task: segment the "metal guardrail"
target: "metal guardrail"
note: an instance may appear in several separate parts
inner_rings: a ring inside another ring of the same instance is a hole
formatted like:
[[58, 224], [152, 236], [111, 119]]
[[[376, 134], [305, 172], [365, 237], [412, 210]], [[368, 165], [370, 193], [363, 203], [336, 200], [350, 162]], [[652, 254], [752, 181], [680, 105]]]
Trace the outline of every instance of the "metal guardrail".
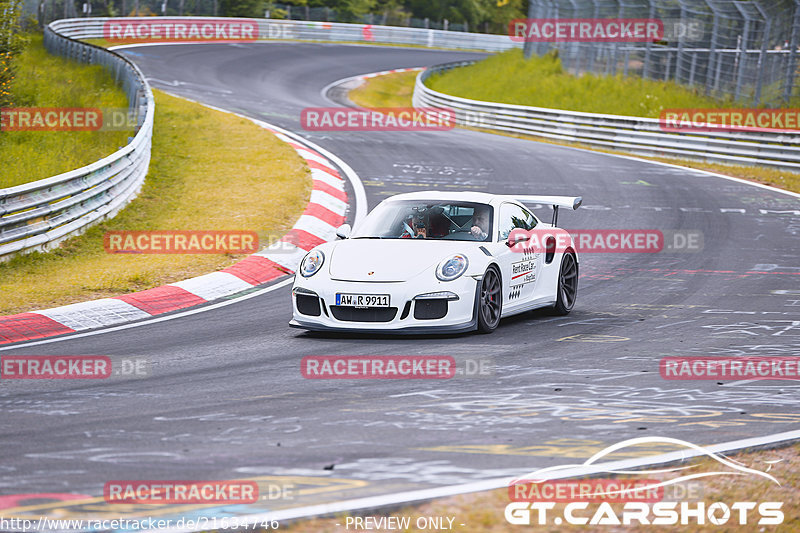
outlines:
[[[331, 42], [360, 42], [370, 44], [393, 44], [464, 50], [499, 51], [515, 48], [521, 48], [521, 43], [515, 43], [506, 35], [482, 34], [419, 28], [342, 23], [268, 19], [239, 19], [258, 22], [260, 40], [301, 40]], [[63, 35], [77, 39], [102, 38], [104, 25], [108, 18], [98, 17], [96, 18], [66, 19], [57, 21], [51, 24]], [[149, 22], [158, 21], [159, 17], [124, 17], [125, 21], [145, 20]], [[219, 17], [182, 17], [187, 20], [219, 20]], [[166, 19], [180, 19], [180, 17], [162, 17]]]
[[[56, 246], [60, 241], [83, 232], [90, 226], [113, 216], [137, 195], [144, 181], [149, 164], [154, 112], [154, 103], [151, 90], [142, 73], [132, 62], [112, 51], [82, 42], [76, 39], [103, 38], [106, 18], [59, 19], [45, 28], [44, 43], [50, 52], [85, 63], [102, 65], [109, 70], [126, 91], [131, 109], [137, 112], [139, 128], [133, 140], [126, 146], [108, 157], [82, 168], [39, 181], [0, 190], [0, 262], [20, 253], [47, 250]], [[260, 19], [247, 19], [257, 21], [259, 28], [259, 39], [381, 43], [444, 48], [497, 51], [517, 46], [505, 36], [423, 29], [372, 25]], [[192, 20], [212, 19], [208, 17], [191, 17]], [[154, 21], [154, 17], [138, 17], [143, 20]], [[124, 20], [137, 20], [135, 16]]]
[[113, 216], [137, 195], [144, 181], [149, 166], [154, 113], [154, 102], [151, 90], [140, 70], [124, 57], [99, 47], [79, 42], [59, 34], [58, 22], [45, 28], [44, 44], [50, 52], [84, 63], [102, 65], [111, 72], [127, 94], [130, 108], [137, 114], [138, 130], [130, 143], [111, 155], [87, 166], [42, 180], [0, 190], [0, 262], [19, 253], [48, 250], [67, 238], [81, 233], [94, 224]]
[[[52, 23], [45, 29], [45, 44], [51, 52], [92, 64], [101, 64], [113, 72], [128, 94], [130, 105], [138, 111], [140, 127], [131, 143], [115, 153], [86, 167], [32, 183], [0, 190], [0, 261], [20, 252], [49, 249], [64, 239], [80, 233], [93, 224], [112, 216], [137, 195], [149, 166], [154, 110], [152, 92], [140, 70], [125, 58], [112, 52], [74, 39], [103, 38], [104, 18], [62, 19]], [[758, 164], [800, 170], [800, 135], [774, 133], [667, 133], [660, 130], [659, 120], [653, 119], [584, 113], [478, 101], [451, 96], [431, 90], [423, 83], [430, 75], [470, 63], [460, 62], [436, 66], [420, 74], [414, 90], [414, 106], [453, 109], [459, 123], [499, 131], [525, 134], [627, 151], [638, 154], [682, 157], [730, 163]], [[356, 24], [250, 19], [258, 22], [260, 39], [379, 43], [470, 50], [499, 51], [518, 46], [506, 36], [424, 29]]]
[[800, 167], [800, 135], [791, 133], [729, 132], [693, 132], [669, 133], [662, 130], [658, 119], [598, 114], [478, 101], [444, 94], [433, 90], [424, 83], [432, 75], [471, 64], [467, 61], [438, 65], [421, 72], [416, 79], [413, 102], [416, 107], [433, 107], [453, 110], [458, 124], [492, 130], [581, 143], [596, 147], [621, 150], [641, 155], [687, 158], [734, 164], [764, 165], [798, 171]]

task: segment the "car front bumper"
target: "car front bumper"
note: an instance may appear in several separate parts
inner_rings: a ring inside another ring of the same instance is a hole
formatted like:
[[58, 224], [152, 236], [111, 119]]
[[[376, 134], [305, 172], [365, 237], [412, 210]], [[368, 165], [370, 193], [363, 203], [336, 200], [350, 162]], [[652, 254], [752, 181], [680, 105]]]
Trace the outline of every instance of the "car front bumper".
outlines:
[[[405, 282], [358, 282], [296, 277], [292, 292], [293, 316], [290, 326], [314, 331], [344, 331], [370, 333], [442, 333], [470, 331], [477, 328], [476, 308], [478, 279], [466, 275], [449, 283], [433, 280], [429, 283], [421, 283], [417, 280]], [[362, 309], [335, 305], [336, 293], [355, 294], [389, 294], [389, 308]], [[432, 294], [437, 297], [425, 297]]]

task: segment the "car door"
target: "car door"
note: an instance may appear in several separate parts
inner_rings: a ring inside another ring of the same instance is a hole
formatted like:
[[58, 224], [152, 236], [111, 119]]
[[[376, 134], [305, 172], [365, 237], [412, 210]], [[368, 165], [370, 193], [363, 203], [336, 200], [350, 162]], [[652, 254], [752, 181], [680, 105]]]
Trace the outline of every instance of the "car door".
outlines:
[[534, 295], [542, 260], [541, 252], [525, 245], [517, 246], [513, 249], [506, 245], [509, 235], [513, 229], [533, 230], [539, 222], [528, 210], [517, 204], [509, 202], [501, 203], [498, 213], [498, 232], [495, 238], [497, 243], [502, 245], [495, 247], [499, 254], [498, 261], [501, 266], [503, 287], [504, 302], [503, 306], [504, 314], [528, 303]]

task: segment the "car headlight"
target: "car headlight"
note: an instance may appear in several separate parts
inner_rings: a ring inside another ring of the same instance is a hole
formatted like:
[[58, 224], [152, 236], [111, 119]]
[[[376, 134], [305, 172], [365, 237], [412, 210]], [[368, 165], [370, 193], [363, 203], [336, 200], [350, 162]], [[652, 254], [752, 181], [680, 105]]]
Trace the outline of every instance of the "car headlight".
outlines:
[[436, 277], [442, 281], [451, 281], [456, 279], [462, 275], [467, 270], [468, 264], [468, 260], [466, 256], [461, 254], [457, 254], [440, 262], [436, 270]]
[[312, 250], [302, 259], [300, 266], [299, 271], [302, 276], [307, 278], [312, 276], [319, 271], [324, 262], [324, 254], [318, 250]]

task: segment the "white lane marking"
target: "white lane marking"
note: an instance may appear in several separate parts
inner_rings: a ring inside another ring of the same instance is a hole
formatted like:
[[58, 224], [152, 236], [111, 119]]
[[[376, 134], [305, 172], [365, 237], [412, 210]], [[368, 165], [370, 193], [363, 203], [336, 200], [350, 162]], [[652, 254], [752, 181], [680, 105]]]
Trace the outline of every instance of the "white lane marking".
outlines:
[[761, 380], [750, 379], [748, 380], [741, 380], [728, 383], [726, 383], [726, 386], [731, 386], [744, 385], [760, 381]]
[[[361, 509], [376, 509], [468, 493], [492, 490], [506, 487], [515, 478], [503, 477], [465, 484], [409, 491], [398, 493], [274, 511], [251, 515], [238, 515], [240, 523], [259, 524], [272, 520], [282, 521], [353, 511]], [[654, 456], [615, 461], [566, 469], [553, 475], [550, 479], [565, 479], [594, 474], [600, 466], [606, 471], [626, 470], [679, 461], [704, 454], [699, 450], [680, 450]], [[704, 447], [708, 451], [718, 453], [800, 439], [800, 430], [728, 442]], [[204, 530], [201, 528], [173, 528], [159, 531], [191, 533]], [[150, 533], [156, 530], [143, 532]]]
[[796, 193], [771, 186], [713, 172], [704, 170], [696, 169], [675, 164], [649, 160], [634, 156], [604, 153], [577, 147], [567, 147], [573, 149], [595, 153], [641, 162], [670, 167], [682, 170], [692, 171], [737, 182], [741, 184], [749, 185], [784, 194], [798, 198], [800, 198], [800, 193]]
[[60, 337], [0, 347], [0, 351], [4, 351], [64, 341], [70, 341], [75, 339], [118, 331], [141, 326], [149, 325], [170, 320], [181, 318], [203, 312], [223, 307], [271, 292], [290, 284], [293, 282], [293, 276], [276, 284], [236, 298], [187, 311], [139, 322], [117, 326], [105, 329], [75, 334], [64, 337]]

